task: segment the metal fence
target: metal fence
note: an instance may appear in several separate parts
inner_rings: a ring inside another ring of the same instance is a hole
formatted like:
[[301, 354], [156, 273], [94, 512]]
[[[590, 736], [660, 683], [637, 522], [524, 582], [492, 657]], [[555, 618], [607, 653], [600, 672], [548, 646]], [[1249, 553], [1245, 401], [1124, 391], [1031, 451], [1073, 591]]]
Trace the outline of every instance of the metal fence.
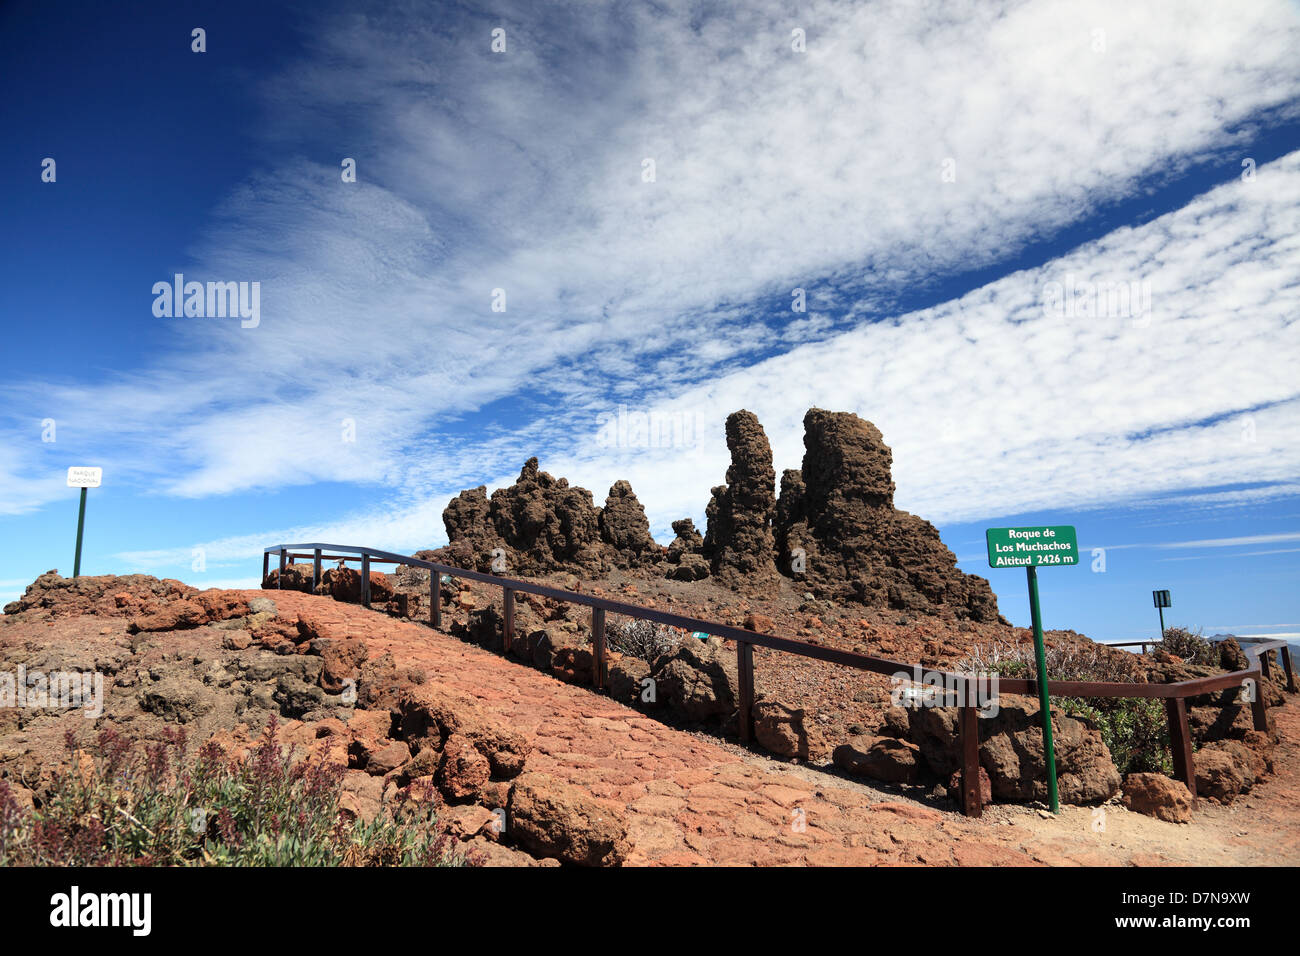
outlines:
[[[961, 771], [962, 807], [967, 816], [980, 817], [983, 803], [979, 785], [979, 710], [991, 691], [973, 677], [760, 633], [732, 626], [527, 581], [469, 570], [371, 548], [321, 543], [279, 544], [264, 550], [263, 583], [269, 576], [271, 555], [278, 555], [277, 585], [282, 585], [285, 567], [297, 557], [313, 561], [313, 591], [321, 580], [322, 561], [361, 562], [361, 601], [370, 605], [370, 568], [372, 564], [402, 565], [430, 570], [430, 625], [441, 630], [441, 576], [461, 578], [499, 587], [503, 592], [504, 650], [509, 652], [514, 636], [514, 604], [516, 591], [592, 608], [593, 683], [598, 690], [605, 686], [607, 612], [693, 631], [701, 631], [735, 643], [737, 652], [739, 732], [742, 743], [753, 740], [754, 670], [753, 648], [759, 647], [888, 676], [923, 670], [959, 691], [948, 699], [957, 707]], [[1285, 640], [1256, 642], [1243, 649], [1253, 665], [1235, 672], [1168, 684], [1067, 681], [1047, 681], [1050, 696], [1163, 699], [1169, 724], [1173, 771], [1196, 799], [1196, 784], [1187, 706], [1188, 698], [1255, 683], [1250, 696], [1254, 729], [1267, 730], [1266, 704], [1259, 680], [1270, 675], [1268, 653], [1278, 650], [1290, 693], [1297, 691], [1290, 651]], [[996, 692], [1037, 697], [1038, 680], [997, 678]]]

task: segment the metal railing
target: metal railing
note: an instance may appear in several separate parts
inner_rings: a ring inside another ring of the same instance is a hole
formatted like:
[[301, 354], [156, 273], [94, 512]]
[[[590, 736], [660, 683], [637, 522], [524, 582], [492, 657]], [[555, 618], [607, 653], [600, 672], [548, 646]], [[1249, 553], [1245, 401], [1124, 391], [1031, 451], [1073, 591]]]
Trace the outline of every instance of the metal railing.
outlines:
[[[313, 592], [322, 580], [322, 561], [361, 562], [361, 602], [370, 606], [370, 565], [393, 564], [430, 570], [430, 625], [442, 629], [441, 578], [445, 575], [500, 587], [503, 592], [503, 650], [509, 654], [514, 636], [514, 605], [516, 591], [592, 608], [593, 685], [604, 689], [606, 664], [606, 612], [716, 636], [736, 643], [737, 654], [739, 729], [741, 741], [748, 744], [754, 737], [754, 647], [760, 647], [887, 676], [924, 671], [957, 692], [944, 694], [957, 707], [963, 811], [969, 816], [981, 816], [983, 803], [979, 785], [978, 711], [988, 699], [992, 680], [831, 648], [528, 581], [479, 572], [371, 548], [321, 543], [279, 544], [264, 550], [263, 583], [269, 578], [271, 554], [279, 555], [277, 586], [282, 586], [287, 564], [300, 557], [313, 561]], [[1256, 642], [1243, 649], [1254, 665], [1236, 672], [1167, 684], [1048, 680], [1050, 696], [1164, 699], [1169, 728], [1174, 771], [1196, 800], [1196, 785], [1187, 708], [1187, 698], [1256, 682], [1250, 698], [1254, 728], [1267, 730], [1266, 704], [1258, 682], [1270, 674], [1268, 652], [1278, 650], [1287, 680], [1287, 691], [1297, 692], [1288, 642], [1280, 640]], [[996, 692], [1037, 697], [1037, 679], [996, 678]]]

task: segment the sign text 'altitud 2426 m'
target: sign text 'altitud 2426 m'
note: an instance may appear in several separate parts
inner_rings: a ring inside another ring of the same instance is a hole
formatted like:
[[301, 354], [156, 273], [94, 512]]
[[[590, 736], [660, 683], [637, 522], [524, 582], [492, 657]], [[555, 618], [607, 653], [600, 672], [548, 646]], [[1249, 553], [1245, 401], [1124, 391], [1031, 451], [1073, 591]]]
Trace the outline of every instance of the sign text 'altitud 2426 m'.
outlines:
[[986, 531], [989, 565], [994, 568], [1033, 567], [1048, 565], [1076, 565], [1079, 560], [1076, 533], [1074, 526], [1040, 526], [1017, 528], [991, 528]]

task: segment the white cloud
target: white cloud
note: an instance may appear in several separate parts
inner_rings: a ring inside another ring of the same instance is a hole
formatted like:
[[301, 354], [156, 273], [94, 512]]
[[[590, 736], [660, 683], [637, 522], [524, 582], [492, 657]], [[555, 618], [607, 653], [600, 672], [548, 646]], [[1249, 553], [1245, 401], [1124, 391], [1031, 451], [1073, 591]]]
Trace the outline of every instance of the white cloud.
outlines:
[[[250, 331], [205, 320], [169, 320], [157, 363], [102, 386], [9, 385], [11, 403], [70, 420], [122, 484], [195, 497], [328, 480], [401, 489], [370, 513], [327, 526], [342, 541], [433, 543], [442, 501], [457, 488], [511, 475], [528, 453], [597, 491], [630, 477], [662, 533], [673, 516], [701, 514], [708, 487], [725, 471], [721, 417], [743, 404], [761, 413], [783, 468], [800, 460], [799, 418], [809, 404], [857, 411], [881, 426], [895, 451], [901, 505], [944, 520], [1040, 507], [1073, 507], [1240, 481], [1295, 482], [1297, 428], [1285, 316], [1296, 314], [1297, 175], [1290, 159], [1145, 227], [1120, 230], [1042, 268], [1010, 275], [954, 301], [881, 324], [873, 308], [953, 274], [990, 266], [1199, 161], [1239, 168], [1234, 142], [1261, 112], [1296, 109], [1298, 16], [1281, 0], [1233, 7], [1207, 3], [815, 4], [801, 11], [809, 52], [789, 51], [790, 12], [777, 2], [706, 13], [669, 7], [504, 14], [513, 52], [498, 59], [465, 38], [484, 23], [470, 15], [463, 32], [401, 12], [339, 18], [314, 39], [313, 55], [268, 86], [268, 140], [300, 152], [305, 141], [357, 158], [360, 183], [346, 187], [330, 164], [281, 159], [230, 197], [183, 272], [263, 282], [262, 326]], [[1153, 283], [1152, 327], [1044, 319], [1037, 307], [1043, 284], [1068, 274]], [[597, 415], [623, 402], [696, 415], [697, 445], [660, 455], [592, 448]], [[41, 503], [45, 466], [27, 459], [0, 474], [0, 499], [18, 511]], [[809, 286], [812, 311], [784, 331], [768, 329], [761, 312], [787, 308], [791, 287]], [[1251, 415], [1257, 440], [1247, 449], [1232, 441], [1241, 424], [1223, 415]], [[494, 287], [507, 288], [509, 312], [488, 311]], [[657, 182], [639, 181], [644, 157], [657, 160]], [[955, 158], [957, 182], [940, 182], [940, 163]], [[356, 420], [356, 444], [341, 441], [341, 419]], [[1093, 51], [1096, 27], [1105, 29], [1105, 52]], [[511, 412], [477, 416], [502, 399]]]

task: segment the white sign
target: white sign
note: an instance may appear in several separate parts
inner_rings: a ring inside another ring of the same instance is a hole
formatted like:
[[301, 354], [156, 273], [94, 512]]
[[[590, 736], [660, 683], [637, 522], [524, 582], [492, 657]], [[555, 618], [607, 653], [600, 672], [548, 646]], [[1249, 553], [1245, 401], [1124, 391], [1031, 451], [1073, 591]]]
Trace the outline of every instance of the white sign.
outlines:
[[89, 488], [101, 486], [102, 477], [102, 467], [73, 466], [68, 469], [67, 478], [67, 486]]

